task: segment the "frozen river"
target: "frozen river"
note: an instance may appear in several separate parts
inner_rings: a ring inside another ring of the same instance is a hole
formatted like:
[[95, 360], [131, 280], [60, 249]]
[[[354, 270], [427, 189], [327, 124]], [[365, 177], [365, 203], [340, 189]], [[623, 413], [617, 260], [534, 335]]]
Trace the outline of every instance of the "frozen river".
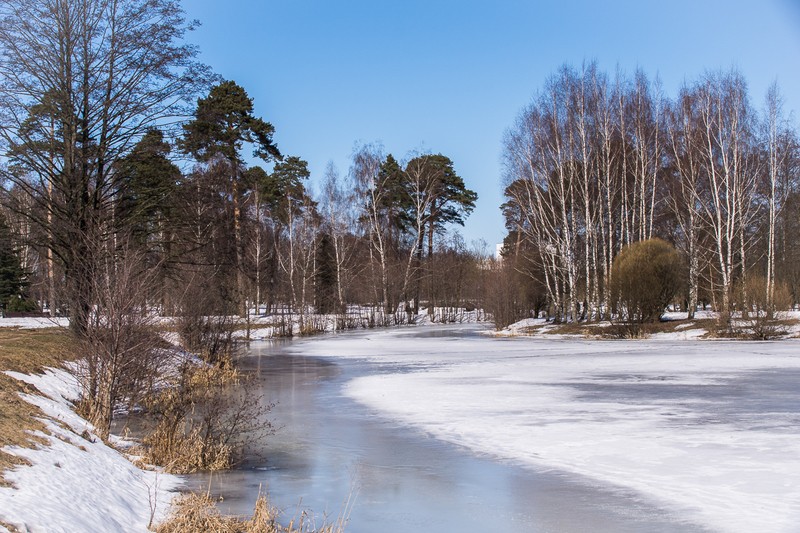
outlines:
[[800, 342], [771, 343], [498, 339], [481, 336], [477, 325], [373, 331], [280, 344], [256, 343], [243, 363], [258, 371], [266, 402], [279, 402], [271, 417], [283, 428], [235, 471], [194, 479], [194, 483], [224, 496], [223, 510], [238, 514], [249, 513], [260, 487], [290, 516], [297, 508], [336, 516], [349, 497], [356, 497], [347, 532], [459, 531], [463, 532], [678, 531], [797, 531], [800, 520]]

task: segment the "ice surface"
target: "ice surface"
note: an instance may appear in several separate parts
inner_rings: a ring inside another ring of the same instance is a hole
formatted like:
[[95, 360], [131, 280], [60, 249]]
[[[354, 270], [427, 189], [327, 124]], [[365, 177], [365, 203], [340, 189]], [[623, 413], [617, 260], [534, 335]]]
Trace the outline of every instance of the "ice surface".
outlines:
[[380, 373], [355, 379], [346, 386], [346, 393], [379, 413], [425, 430], [437, 438], [520, 464], [564, 470], [634, 490], [716, 531], [796, 531], [800, 522], [800, 396], [800, 343], [794, 341], [769, 342], [673, 341], [602, 341], [486, 338], [475, 334], [476, 326], [460, 326], [420, 337], [410, 328], [298, 342], [290, 349], [307, 355], [362, 358], [376, 363]]

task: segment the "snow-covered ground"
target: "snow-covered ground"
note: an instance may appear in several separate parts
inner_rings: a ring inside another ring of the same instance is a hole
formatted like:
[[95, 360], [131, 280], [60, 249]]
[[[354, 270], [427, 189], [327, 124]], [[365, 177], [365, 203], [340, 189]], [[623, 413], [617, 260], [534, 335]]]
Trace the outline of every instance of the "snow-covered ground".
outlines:
[[[712, 340], [716, 337], [713, 333], [714, 320], [718, 318], [718, 313], [708, 310], [698, 310], [693, 320], [687, 320], [686, 312], [667, 311], [661, 316], [664, 322], [683, 321], [675, 327], [673, 331], [659, 332], [649, 335], [650, 340], [693, 340], [703, 338], [707, 340]], [[585, 334], [576, 332], [568, 333], [561, 333], [561, 326], [543, 318], [527, 318], [514, 323], [499, 331], [489, 331], [485, 333], [498, 337], [509, 337], [524, 336], [536, 338], [559, 339], [570, 339], [583, 338]], [[776, 318], [784, 322], [780, 327], [783, 331], [783, 338], [795, 338], [800, 337], [800, 311], [778, 311]], [[602, 329], [612, 325], [610, 321], [599, 321], [597, 322], [581, 322], [582, 330], [591, 336], [596, 329], [596, 336], [601, 337]], [[733, 324], [745, 332], [750, 328], [748, 321], [735, 318]]]
[[11, 327], [18, 327], [24, 329], [37, 329], [57, 327], [67, 327], [69, 323], [68, 317], [56, 317], [52, 318], [44, 317], [26, 317], [24, 318], [0, 318], [0, 328]]
[[800, 341], [747, 342], [743, 341], [608, 341], [495, 338], [478, 335], [455, 337], [446, 333], [456, 331], [475, 333], [479, 326], [422, 329], [404, 328], [298, 342], [291, 349], [301, 354], [330, 357], [352, 357], [375, 362], [379, 373], [350, 381], [344, 392], [383, 415], [429, 432], [432, 436], [502, 459], [537, 468], [553, 468], [582, 475], [601, 483], [631, 488], [679, 516], [717, 531], [744, 532], [760, 531], [781, 532], [798, 531], [800, 520], [800, 406]]
[[[8, 448], [4, 450], [28, 460], [32, 466], [21, 466], [5, 474], [5, 479], [14, 484], [15, 488], [0, 488], [0, 520], [24, 532], [146, 532], [152, 517], [156, 522], [164, 517], [179, 481], [177, 477], [153, 471], [141, 471], [120, 453], [92, 435], [92, 427], [72, 410], [71, 400], [77, 398], [80, 389], [75, 377], [63, 370], [48, 370], [45, 375], [26, 375], [8, 372], [13, 377], [33, 385], [45, 395], [23, 395], [27, 401], [39, 407], [48, 417], [44, 421], [50, 434], [36, 433], [50, 444], [36, 449]], [[0, 525], [0, 531], [7, 531]]]

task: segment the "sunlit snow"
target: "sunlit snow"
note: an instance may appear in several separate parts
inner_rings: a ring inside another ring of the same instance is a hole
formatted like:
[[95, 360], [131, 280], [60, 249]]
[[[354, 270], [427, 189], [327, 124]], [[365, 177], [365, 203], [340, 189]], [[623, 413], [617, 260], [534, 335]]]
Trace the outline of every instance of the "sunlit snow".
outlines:
[[800, 520], [800, 360], [800, 341], [765, 342], [681, 341], [667, 340], [607, 341], [486, 338], [480, 335], [452, 336], [447, 331], [474, 333], [476, 325], [431, 331], [420, 339], [420, 330], [406, 329], [373, 332], [296, 343], [291, 350], [307, 355], [365, 358], [377, 364], [379, 373], [350, 381], [345, 393], [382, 414], [474, 451], [535, 468], [552, 468], [583, 475], [600, 483], [635, 489], [644, 497], [694, 522], [719, 531], [796, 531]]
[[75, 377], [62, 370], [48, 370], [46, 374], [29, 376], [8, 371], [11, 376], [33, 385], [46, 396], [25, 394], [24, 398], [40, 408], [49, 418], [44, 421], [50, 434], [36, 433], [49, 443], [36, 449], [8, 448], [4, 450], [29, 460], [32, 466], [22, 466], [5, 473], [6, 480], [14, 484], [15, 488], [0, 488], [0, 521], [10, 524], [21, 531], [78, 533], [83, 532], [146, 532], [152, 516], [156, 521], [164, 516], [179, 480], [174, 476], [138, 469], [120, 453], [92, 435], [92, 427], [72, 410], [70, 400], [76, 398], [79, 390]]

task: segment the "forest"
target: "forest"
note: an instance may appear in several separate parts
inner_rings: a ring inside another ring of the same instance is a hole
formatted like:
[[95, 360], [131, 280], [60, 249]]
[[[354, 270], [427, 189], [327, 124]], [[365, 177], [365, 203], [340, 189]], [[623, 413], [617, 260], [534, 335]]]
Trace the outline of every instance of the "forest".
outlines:
[[799, 205], [797, 135], [774, 85], [760, 107], [753, 104], [744, 77], [735, 70], [711, 72], [684, 86], [672, 99], [644, 73], [607, 75], [593, 61], [578, 68], [565, 66], [549, 77], [502, 139], [507, 236], [500, 259], [489, 256], [486, 245], [468, 245], [456, 230], [479, 200], [456, 170], [457, 163], [441, 153], [410, 153], [399, 160], [377, 143], [356, 144], [345, 172], [330, 164], [323, 175], [312, 177], [303, 156], [281, 152], [273, 124], [255, 114], [253, 98], [235, 81], [221, 79], [197, 59], [199, 50], [186, 42], [193, 27], [177, 2], [21, 0], [6, 4], [0, 15], [0, 140], [2, 144], [1, 299], [5, 313], [32, 311], [70, 317], [71, 330], [80, 337], [118, 298], [164, 316], [294, 316], [300, 321], [285, 321], [287, 335], [325, 330], [321, 316], [335, 316], [339, 328], [411, 323], [425, 309], [438, 321], [457, 320], [460, 310], [484, 309], [499, 327], [528, 316], [545, 316], [558, 322], [607, 320], [621, 313], [611, 279], [615, 259], [625, 247], [657, 237], [677, 249], [680, 284], [668, 302], [692, 317], [697, 308], [710, 308], [729, 318], [736, 311], [772, 312], [793, 307], [800, 291], [796, 237]]
[[725, 323], [735, 314], [769, 314], [794, 307], [800, 295], [797, 230], [800, 217], [797, 132], [784, 110], [778, 84], [773, 84], [760, 107], [753, 106], [745, 78], [735, 70], [708, 72], [693, 82], [686, 82], [674, 99], [664, 94], [660, 84], [639, 70], [631, 77], [621, 73], [610, 76], [592, 62], [577, 68], [565, 66], [550, 76], [531, 103], [523, 109], [504, 139], [505, 198], [503, 210], [509, 232], [503, 247], [516, 273], [506, 284], [520, 284], [528, 290], [520, 308], [537, 310], [559, 321], [607, 319], [618, 313], [611, 279], [615, 260], [624, 248], [656, 237], [673, 245], [681, 257], [676, 266], [682, 283], [670, 303], [692, 318], [698, 308], [716, 310]]
[[444, 154], [414, 153], [399, 161], [377, 144], [356, 146], [351, 167], [343, 176], [331, 163], [312, 194], [307, 161], [280, 151], [271, 122], [255, 116], [253, 99], [234, 81], [220, 79], [197, 61], [198, 50], [183, 41], [190, 28], [177, 2], [166, 0], [142, 5], [138, 2], [16, 2], [4, 9], [0, 37], [3, 52], [1, 97], [4, 257], [12, 257], [8, 288], [1, 296], [6, 312], [38, 310], [70, 317], [72, 330], [80, 335], [115, 284], [122, 269], [137, 277], [135, 299], [165, 316], [278, 314], [300, 316], [299, 327], [304, 333], [325, 328], [309, 316], [337, 314], [339, 327], [406, 323], [421, 307], [460, 308], [477, 305], [475, 260], [464, 241], [447, 229], [464, 222], [478, 200]]

